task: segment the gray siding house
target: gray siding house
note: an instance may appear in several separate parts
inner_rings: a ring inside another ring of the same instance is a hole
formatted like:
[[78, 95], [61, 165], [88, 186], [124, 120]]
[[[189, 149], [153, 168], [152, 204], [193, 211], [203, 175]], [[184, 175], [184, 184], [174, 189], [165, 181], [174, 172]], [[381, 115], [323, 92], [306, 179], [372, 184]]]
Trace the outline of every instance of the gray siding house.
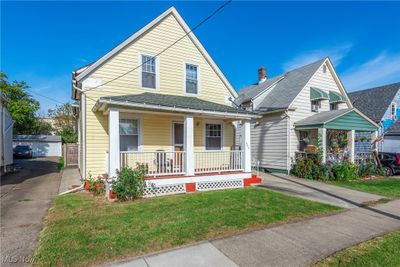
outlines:
[[[354, 108], [329, 58], [326, 58], [271, 78], [267, 78], [265, 68], [260, 68], [258, 72], [259, 82], [241, 89], [235, 103], [245, 109], [254, 111], [263, 116], [259, 120], [254, 120], [251, 125], [252, 165], [258, 165], [262, 168], [274, 172], [288, 172], [297, 157], [314, 153], [319, 145], [323, 150], [323, 161], [339, 161], [347, 158], [352, 161], [357, 160], [354, 149], [355, 145], [355, 131], [361, 131], [373, 135], [377, 129], [377, 125], [358, 110]], [[236, 140], [240, 140], [240, 136], [237, 136]]]

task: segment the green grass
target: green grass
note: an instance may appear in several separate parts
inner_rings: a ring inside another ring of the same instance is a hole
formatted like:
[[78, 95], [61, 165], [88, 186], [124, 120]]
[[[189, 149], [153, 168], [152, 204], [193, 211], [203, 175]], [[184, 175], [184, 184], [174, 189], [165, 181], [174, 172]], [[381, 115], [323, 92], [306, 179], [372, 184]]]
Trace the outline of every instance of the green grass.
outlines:
[[332, 184], [352, 189], [366, 192], [373, 193], [388, 197], [400, 197], [400, 179], [388, 178], [383, 179], [367, 180], [345, 181], [338, 181], [330, 182]]
[[400, 266], [400, 231], [396, 231], [381, 237], [375, 238], [353, 247], [351, 247], [339, 252], [332, 256], [316, 264], [317, 267], [328, 266], [341, 266], [345, 267], [347, 266], [358, 267], [380, 266], [391, 267]]
[[275, 223], [288, 221], [325, 213], [338, 212], [340, 208], [292, 197], [258, 188], [239, 189], [219, 191], [145, 199], [127, 203], [106, 203], [85, 193], [58, 196], [45, 222], [45, 228], [41, 235], [39, 245], [35, 257], [35, 263], [42, 266], [57, 265], [84, 265], [98, 263], [124, 257], [140, 255], [194, 242], [233, 234]]
[[58, 170], [64, 170], [65, 166], [64, 161], [64, 157], [60, 156], [62, 157], [59, 157], [58, 163], [57, 166]]

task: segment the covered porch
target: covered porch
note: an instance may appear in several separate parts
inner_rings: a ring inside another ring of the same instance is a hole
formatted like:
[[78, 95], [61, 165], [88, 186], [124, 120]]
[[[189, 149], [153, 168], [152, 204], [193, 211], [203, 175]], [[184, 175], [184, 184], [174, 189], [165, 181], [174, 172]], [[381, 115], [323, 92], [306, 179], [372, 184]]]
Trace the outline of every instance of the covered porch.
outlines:
[[[295, 123], [295, 128], [299, 143], [299, 148], [296, 154], [297, 157], [317, 153], [319, 148], [322, 151], [322, 163], [338, 163], [347, 160], [354, 163], [368, 162], [373, 160], [372, 152], [374, 148], [372, 146], [372, 141], [376, 139], [378, 126], [363, 114], [356, 109], [343, 109], [321, 112]], [[356, 149], [357, 145], [364, 149]]]
[[[108, 117], [108, 131], [109, 147], [105, 157], [109, 177], [116, 177], [117, 170], [127, 167], [134, 168], [139, 166], [143, 168], [147, 182], [158, 192], [183, 191], [188, 192], [207, 188], [211, 189], [221, 187], [239, 187], [244, 185], [244, 179], [251, 178], [250, 127], [250, 118], [259, 116], [250, 112], [192, 97], [146, 93], [137, 95], [100, 98], [95, 107], [95, 112], [101, 112]], [[234, 146], [235, 127], [239, 122], [242, 126], [242, 138], [240, 148]]]

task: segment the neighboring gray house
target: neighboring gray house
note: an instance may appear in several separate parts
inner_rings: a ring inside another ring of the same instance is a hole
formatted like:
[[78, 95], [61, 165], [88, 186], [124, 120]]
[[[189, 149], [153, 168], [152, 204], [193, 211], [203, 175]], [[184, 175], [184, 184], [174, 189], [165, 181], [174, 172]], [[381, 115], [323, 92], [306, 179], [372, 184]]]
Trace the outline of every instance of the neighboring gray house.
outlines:
[[[376, 144], [378, 144], [378, 151], [392, 152], [397, 146], [397, 152], [400, 152], [398, 148], [400, 146], [399, 141], [394, 139], [393, 134], [388, 135], [388, 132], [391, 126], [397, 122], [400, 115], [400, 82], [354, 92], [348, 94], [354, 106], [361, 111], [371, 119], [381, 126], [378, 131], [378, 135], [384, 139]], [[355, 148], [360, 151], [364, 148], [360, 146]], [[361, 145], [364, 142], [357, 142]], [[361, 136], [357, 136], [358, 140]]]
[[[259, 81], [254, 84], [240, 90], [235, 103], [243, 108], [255, 111], [264, 116], [260, 119], [252, 122], [251, 131], [252, 160], [254, 165], [259, 162], [261, 168], [274, 172], [289, 172], [296, 157], [309, 153], [315, 153], [316, 148], [320, 145], [323, 150], [323, 161], [340, 161], [347, 157], [352, 161], [357, 160], [354, 149], [355, 145], [355, 131], [362, 131], [372, 136], [379, 126], [353, 107], [341, 82], [337, 75], [329, 57], [310, 64], [271, 78], [267, 79], [265, 68], [260, 68], [258, 74]], [[240, 140], [240, 135], [235, 139]]]

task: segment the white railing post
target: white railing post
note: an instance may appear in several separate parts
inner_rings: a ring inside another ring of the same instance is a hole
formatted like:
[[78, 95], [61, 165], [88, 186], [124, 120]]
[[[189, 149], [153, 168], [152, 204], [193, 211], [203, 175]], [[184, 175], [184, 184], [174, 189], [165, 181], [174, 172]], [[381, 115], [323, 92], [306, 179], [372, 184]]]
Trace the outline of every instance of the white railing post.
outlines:
[[322, 163], [326, 163], [327, 153], [327, 148], [326, 150], [327, 142], [327, 129], [325, 128], [318, 128], [318, 138], [321, 138], [322, 154]]
[[119, 111], [118, 109], [110, 108], [109, 111], [109, 119], [108, 123], [109, 129], [109, 163], [108, 167], [109, 173], [109, 177], [116, 177], [116, 170], [120, 168], [120, 153], [119, 126]]
[[193, 120], [193, 115], [185, 115], [184, 124], [184, 148], [185, 152], [184, 156], [185, 170], [186, 176], [193, 176], [195, 167], [194, 164], [194, 147]]
[[244, 172], [251, 172], [251, 141], [250, 124], [250, 120], [243, 120], [242, 122], [241, 133], [242, 139], [241, 137], [242, 144], [241, 142], [241, 147], [243, 152], [242, 159]]
[[348, 141], [349, 157], [349, 161], [353, 163], [355, 162], [355, 130], [352, 130], [348, 132]]

